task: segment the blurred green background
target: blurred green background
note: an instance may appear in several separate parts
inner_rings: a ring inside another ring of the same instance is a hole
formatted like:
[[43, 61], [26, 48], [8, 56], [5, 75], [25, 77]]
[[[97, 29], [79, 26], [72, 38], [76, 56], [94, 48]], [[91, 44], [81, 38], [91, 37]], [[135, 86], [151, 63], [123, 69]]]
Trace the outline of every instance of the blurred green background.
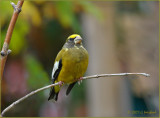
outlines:
[[[30, 117], [40, 116], [43, 117], [71, 117], [75, 116], [92, 117], [105, 117], [146, 116], [159, 116], [159, 81], [158, 76], [159, 70], [158, 66], [159, 58], [158, 42], [159, 36], [159, 1], [122, 1], [124, 2], [117, 1], [113, 2], [105, 1], [25, 1], [22, 8], [22, 11], [19, 16], [14, 29], [10, 45], [12, 52], [8, 57], [4, 72], [4, 76], [2, 80], [1, 103], [1, 111], [13, 102], [30, 92], [51, 83], [50, 79], [55, 57], [64, 44], [67, 37], [74, 33], [80, 34], [84, 40], [83, 44], [89, 53], [89, 66], [86, 75], [100, 74], [105, 73], [136, 72], [145, 72], [151, 74], [151, 78], [133, 76], [108, 78], [102, 78], [89, 80], [85, 80], [80, 86], [76, 85], [68, 97], [65, 96], [66, 86], [60, 91], [58, 102], [47, 101], [49, 94], [49, 89], [30, 97], [6, 113], [5, 116], [19, 117], [17, 116]], [[13, 9], [9, 1], [0, 0], [0, 14], [1, 32], [0, 41], [2, 46], [13, 11]]]

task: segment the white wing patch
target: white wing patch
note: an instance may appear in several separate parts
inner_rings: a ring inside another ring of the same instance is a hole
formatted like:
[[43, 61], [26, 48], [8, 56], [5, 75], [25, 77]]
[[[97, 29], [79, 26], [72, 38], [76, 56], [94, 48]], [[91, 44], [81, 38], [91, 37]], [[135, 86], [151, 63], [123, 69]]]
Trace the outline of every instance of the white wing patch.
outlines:
[[52, 79], [55, 79], [53, 77], [55, 73], [58, 68], [59, 64], [59, 61], [56, 61], [53, 68], [52, 73]]

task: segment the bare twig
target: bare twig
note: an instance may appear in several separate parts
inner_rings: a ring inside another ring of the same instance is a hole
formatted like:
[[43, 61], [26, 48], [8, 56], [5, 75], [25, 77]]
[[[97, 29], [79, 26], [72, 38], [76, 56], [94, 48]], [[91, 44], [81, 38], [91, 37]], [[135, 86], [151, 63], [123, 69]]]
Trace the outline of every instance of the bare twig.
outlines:
[[85, 79], [89, 79], [93, 78], [106, 77], [117, 76], [121, 76], [134, 75], [142, 75], [147, 77], [151, 76], [149, 74], [145, 73], [118, 73], [116, 74], [105, 74], [95, 75], [84, 77], [82, 78]]
[[23, 4], [24, 0], [20, 0], [20, 2], [19, 0], [16, 6], [12, 1], [11, 4], [14, 9], [14, 12], [11, 19], [7, 32], [4, 42], [2, 50], [0, 53], [1, 55], [1, 71], [0, 75], [1, 73], [0, 77], [2, 78], [5, 64], [7, 59], [8, 54], [12, 51], [8, 49], [10, 42], [14, 27], [17, 20], [19, 14], [21, 10], [21, 8]]
[[[3, 116], [4, 114], [16, 105], [24, 100], [29, 97], [43, 90], [47, 89], [51, 87], [56, 86], [61, 84], [61, 82], [56, 82], [58, 83], [53, 84], [43, 87], [31, 92], [31, 93], [28, 94], [16, 101], [12, 103], [12, 104], [2, 111], [1, 115]], [[94, 78], [105, 77], [120, 76], [135, 75], [142, 75], [148, 77], [151, 75], [144, 73], [119, 73], [117, 74], [104, 74], [94, 75], [85, 77], [84, 76], [82, 80], [90, 79]]]

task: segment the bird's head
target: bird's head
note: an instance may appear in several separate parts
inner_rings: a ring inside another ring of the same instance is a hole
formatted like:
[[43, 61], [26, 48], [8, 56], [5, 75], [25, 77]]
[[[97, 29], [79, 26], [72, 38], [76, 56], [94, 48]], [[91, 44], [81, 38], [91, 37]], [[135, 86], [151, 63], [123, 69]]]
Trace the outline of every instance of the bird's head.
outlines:
[[73, 43], [77, 45], [77, 44], [81, 44], [82, 43], [82, 39], [80, 35], [76, 34], [73, 34], [68, 37], [66, 42], [69, 43]]

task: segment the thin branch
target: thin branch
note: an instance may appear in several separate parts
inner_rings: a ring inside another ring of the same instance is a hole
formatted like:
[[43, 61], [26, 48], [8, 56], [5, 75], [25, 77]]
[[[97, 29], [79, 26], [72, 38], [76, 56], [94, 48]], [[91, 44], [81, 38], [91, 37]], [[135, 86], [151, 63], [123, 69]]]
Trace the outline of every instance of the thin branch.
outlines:
[[16, 6], [12, 1], [11, 4], [14, 9], [14, 11], [9, 25], [6, 36], [4, 42], [2, 50], [0, 53], [1, 55], [1, 71], [0, 75], [1, 73], [0, 77], [2, 78], [4, 69], [8, 54], [12, 51], [8, 49], [9, 47], [10, 42], [14, 28], [16, 22], [19, 14], [21, 12], [21, 8], [23, 4], [24, 0], [20, 0], [20, 2], [19, 0]]
[[142, 75], [147, 77], [151, 76], [150, 75], [146, 73], [118, 73], [116, 74], [105, 74], [95, 75], [91, 76], [83, 77], [83, 79], [89, 79], [94, 78], [105, 77], [118, 76], [122, 76], [135, 75]]
[[[4, 114], [16, 105], [24, 100], [29, 97], [41, 91], [49, 88], [54, 86], [61, 85], [61, 82], [56, 82], [58, 83], [53, 84], [43, 87], [31, 92], [31, 93], [28, 94], [16, 101], [12, 103], [12, 104], [2, 111], [1, 115], [3, 116]], [[142, 75], [148, 77], [151, 75], [144, 73], [119, 73], [117, 74], [104, 74], [94, 75], [85, 77], [84, 76], [82, 80], [91, 79], [93, 78], [106, 77], [121, 76], [136, 75]]]

